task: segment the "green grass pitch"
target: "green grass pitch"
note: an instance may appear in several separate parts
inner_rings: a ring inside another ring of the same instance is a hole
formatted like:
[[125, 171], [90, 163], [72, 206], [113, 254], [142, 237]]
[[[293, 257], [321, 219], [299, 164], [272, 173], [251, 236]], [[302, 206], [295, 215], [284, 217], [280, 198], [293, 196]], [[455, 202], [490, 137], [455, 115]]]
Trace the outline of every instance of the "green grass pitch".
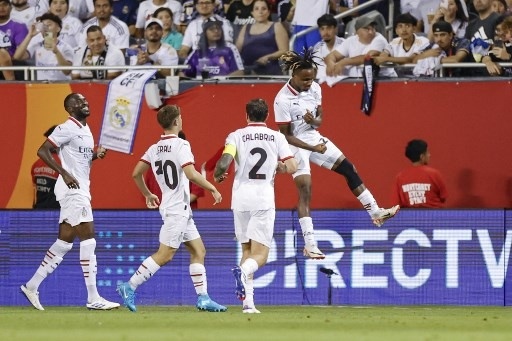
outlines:
[[301, 341], [376, 340], [380, 341], [415, 340], [485, 340], [512, 340], [512, 309], [504, 307], [446, 307], [432, 306], [410, 307], [376, 307], [264, 306], [257, 306], [262, 314], [242, 314], [240, 306], [230, 306], [226, 313], [199, 312], [192, 306], [169, 306], [161, 307], [139, 306], [136, 314], [124, 308], [108, 311], [89, 311], [84, 307], [48, 307], [42, 312], [28, 307], [0, 307], [0, 341], [32, 341], [41, 340], [58, 341], [62, 340], [71, 341], [119, 340], [128, 341], [184, 340], [189, 341], [241, 341], [245, 340], [266, 341], [282, 340]]

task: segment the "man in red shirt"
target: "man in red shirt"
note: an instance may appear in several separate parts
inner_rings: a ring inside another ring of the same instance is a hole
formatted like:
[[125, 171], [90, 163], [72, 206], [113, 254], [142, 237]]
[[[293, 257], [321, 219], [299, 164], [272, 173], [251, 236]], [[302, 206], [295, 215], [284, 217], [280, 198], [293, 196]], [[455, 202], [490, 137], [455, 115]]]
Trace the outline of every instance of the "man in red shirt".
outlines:
[[397, 175], [393, 191], [393, 204], [398, 204], [402, 207], [411, 208], [438, 208], [443, 207], [447, 197], [447, 192], [445, 184], [439, 171], [429, 166], [430, 154], [427, 143], [421, 139], [410, 140], [406, 147], [405, 156], [412, 162], [411, 166], [403, 170]]

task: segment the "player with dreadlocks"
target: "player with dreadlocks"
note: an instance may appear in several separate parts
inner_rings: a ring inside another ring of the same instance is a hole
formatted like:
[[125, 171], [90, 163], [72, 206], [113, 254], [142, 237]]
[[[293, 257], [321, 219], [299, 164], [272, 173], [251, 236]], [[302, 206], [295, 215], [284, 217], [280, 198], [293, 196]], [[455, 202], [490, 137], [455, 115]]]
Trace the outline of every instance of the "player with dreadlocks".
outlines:
[[314, 81], [318, 64], [314, 61], [316, 57], [311, 49], [306, 51], [301, 55], [293, 51], [289, 51], [280, 57], [284, 72], [291, 72], [291, 77], [276, 96], [274, 103], [275, 120], [291, 147], [298, 164], [298, 169], [293, 175], [299, 194], [298, 212], [300, 225], [305, 241], [304, 255], [314, 259], [322, 259], [326, 256], [318, 249], [314, 234], [314, 230], [310, 212], [311, 184], [310, 161], [320, 166], [331, 170], [344, 176], [350, 189], [370, 215], [375, 225], [379, 227], [388, 219], [393, 217], [399, 210], [398, 205], [388, 209], [380, 208], [370, 191], [365, 187], [354, 166], [334, 143], [319, 133], [316, 129], [321, 125], [324, 114], [321, 105], [322, 96], [320, 85]]

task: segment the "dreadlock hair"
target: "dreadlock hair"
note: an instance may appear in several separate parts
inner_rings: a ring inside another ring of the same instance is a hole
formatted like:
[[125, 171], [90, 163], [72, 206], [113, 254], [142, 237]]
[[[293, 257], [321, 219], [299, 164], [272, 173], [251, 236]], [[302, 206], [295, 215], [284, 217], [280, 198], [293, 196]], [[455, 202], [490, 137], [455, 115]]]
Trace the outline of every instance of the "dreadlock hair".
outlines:
[[305, 49], [303, 54], [300, 54], [294, 51], [289, 51], [282, 55], [279, 59], [281, 66], [282, 70], [286, 73], [290, 71], [294, 74], [296, 70], [311, 69], [317, 69], [318, 63], [313, 60], [316, 58], [313, 48], [310, 48], [306, 50]]

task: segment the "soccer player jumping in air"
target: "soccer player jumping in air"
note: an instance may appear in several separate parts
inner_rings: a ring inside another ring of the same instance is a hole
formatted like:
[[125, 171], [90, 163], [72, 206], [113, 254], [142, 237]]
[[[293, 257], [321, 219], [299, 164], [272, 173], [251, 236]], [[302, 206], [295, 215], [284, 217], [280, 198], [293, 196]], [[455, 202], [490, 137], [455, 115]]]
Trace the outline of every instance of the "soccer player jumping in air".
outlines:
[[353, 165], [333, 142], [319, 133], [317, 129], [322, 123], [324, 114], [322, 108], [322, 97], [320, 85], [314, 81], [317, 65], [314, 54], [309, 50], [302, 55], [290, 50], [280, 58], [285, 72], [291, 72], [291, 77], [278, 93], [274, 102], [275, 120], [291, 147], [298, 164], [298, 170], [292, 175], [299, 193], [298, 213], [300, 226], [305, 240], [304, 255], [314, 259], [322, 259], [326, 256], [318, 249], [314, 234], [313, 223], [310, 214], [311, 184], [310, 161], [320, 166], [331, 170], [341, 175], [345, 178], [350, 189], [370, 215], [375, 225], [379, 227], [388, 219], [393, 217], [399, 210], [398, 205], [388, 209], [380, 208], [370, 191], [366, 188]]

